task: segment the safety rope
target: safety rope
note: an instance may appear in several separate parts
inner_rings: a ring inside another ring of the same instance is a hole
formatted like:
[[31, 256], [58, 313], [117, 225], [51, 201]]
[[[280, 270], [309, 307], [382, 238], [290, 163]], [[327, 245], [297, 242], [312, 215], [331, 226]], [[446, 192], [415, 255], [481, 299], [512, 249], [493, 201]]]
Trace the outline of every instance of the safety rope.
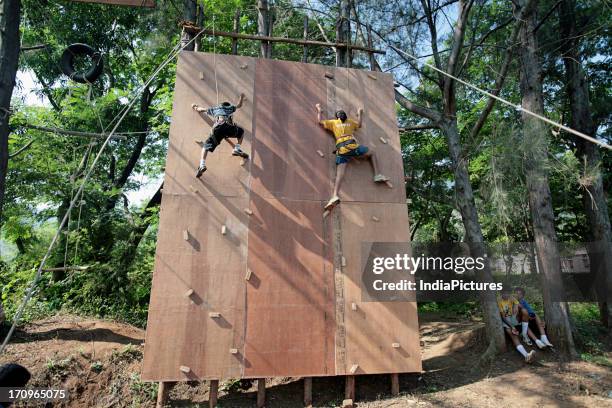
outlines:
[[73, 209], [77, 201], [79, 202], [86, 184], [90, 179], [95, 167], [116, 131], [131, 109], [139, 99], [139, 95], [176, 56], [185, 48], [198, 38], [204, 32], [203, 28], [189, 41], [182, 46], [174, 47], [177, 51], [170, 54], [157, 68], [143, 85], [138, 88], [128, 104], [118, 117], [118, 120], [100, 148], [90, 167], [87, 171], [79, 188], [66, 213], [62, 219], [56, 232], [53, 237], [49, 246], [41, 261], [34, 278], [22, 302], [13, 318], [13, 322], [0, 348], [0, 354], [4, 351], [14, 332], [18, 324], [27, 304], [34, 294], [35, 289], [42, 276], [43, 269], [67, 221], [69, 212]]
[[[606, 143], [574, 129], [570, 128], [536, 113], [524, 108], [519, 104], [515, 104], [507, 100], [467, 82], [432, 65], [426, 62], [421, 63], [439, 73], [448, 77], [491, 98], [498, 100], [500, 102], [512, 107], [518, 111], [523, 112], [555, 127], [563, 130], [605, 148], [612, 150], [612, 147]], [[390, 48], [401, 54], [418, 62], [420, 59], [398, 48], [384, 40]]]

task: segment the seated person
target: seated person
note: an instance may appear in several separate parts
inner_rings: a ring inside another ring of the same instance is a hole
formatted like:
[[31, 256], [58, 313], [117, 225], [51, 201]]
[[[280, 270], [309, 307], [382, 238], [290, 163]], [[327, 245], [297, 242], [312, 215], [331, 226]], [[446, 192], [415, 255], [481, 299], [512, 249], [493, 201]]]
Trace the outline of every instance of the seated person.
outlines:
[[[547, 347], [554, 347], [549, 341], [545, 332], [545, 324], [535, 313], [529, 304], [525, 299], [525, 291], [522, 287], [517, 287], [514, 292], [519, 304], [518, 306], [519, 312], [518, 316], [521, 323], [523, 340], [529, 345], [530, 344], [529, 337], [535, 340], [537, 346], [541, 349]], [[537, 325], [540, 335], [540, 339], [537, 338], [529, 328], [529, 322], [532, 321]]]
[[524, 347], [520, 342], [517, 327], [520, 327], [517, 317], [518, 309], [518, 303], [511, 295], [509, 290], [502, 290], [501, 298], [498, 302], [498, 306], [504, 330], [511, 339], [518, 352], [524, 357], [526, 363], [530, 363], [536, 355], [534, 350], [527, 352]]

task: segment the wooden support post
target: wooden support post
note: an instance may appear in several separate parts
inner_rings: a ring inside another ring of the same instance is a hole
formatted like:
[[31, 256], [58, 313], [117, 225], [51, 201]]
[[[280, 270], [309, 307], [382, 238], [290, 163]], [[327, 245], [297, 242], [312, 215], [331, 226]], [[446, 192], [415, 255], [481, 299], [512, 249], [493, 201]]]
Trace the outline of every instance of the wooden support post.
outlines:
[[[304, 16], [303, 27], [303, 37], [304, 41], [307, 41], [308, 33], [309, 22], [308, 17], [307, 15]], [[303, 52], [302, 61], [303, 63], [307, 63], [308, 59], [308, 48], [306, 44], [304, 44], [303, 47]]]
[[[370, 70], [375, 71], [377, 70], [377, 66], [374, 55], [372, 52], [368, 52], [370, 66]], [[372, 48], [373, 43], [372, 38], [372, 30], [370, 25], [368, 25], [367, 28], [367, 40], [368, 48]]]
[[308, 408], [312, 407], [312, 377], [305, 377], [304, 380], [304, 407]]
[[168, 399], [169, 393], [171, 389], [174, 384], [173, 382], [159, 382], [158, 387], [158, 392], [157, 397], [156, 408], [163, 408], [164, 405], [166, 405]]
[[259, 378], [261, 379], [257, 379], [257, 408], [261, 408], [265, 407], [266, 398], [265, 391], [266, 393], [265, 386], [265, 378]]
[[394, 397], [395, 396], [399, 395], [400, 390], [399, 383], [399, 374], [397, 373], [392, 373], [391, 375], [390, 373], [391, 379], [391, 393]]
[[[240, 19], [241, 13], [240, 9], [237, 9], [234, 17], [233, 28], [233, 33], [237, 33], [239, 32], [240, 24]], [[238, 40], [236, 37], [232, 38], [232, 55], [237, 55], [238, 51], [237, 47], [238, 45]]]
[[346, 379], [345, 386], [345, 399], [355, 400], [355, 376], [353, 375], [348, 375], [344, 378]]
[[213, 408], [216, 407], [218, 398], [218, 390], [219, 380], [210, 380], [209, 385], [209, 408]]

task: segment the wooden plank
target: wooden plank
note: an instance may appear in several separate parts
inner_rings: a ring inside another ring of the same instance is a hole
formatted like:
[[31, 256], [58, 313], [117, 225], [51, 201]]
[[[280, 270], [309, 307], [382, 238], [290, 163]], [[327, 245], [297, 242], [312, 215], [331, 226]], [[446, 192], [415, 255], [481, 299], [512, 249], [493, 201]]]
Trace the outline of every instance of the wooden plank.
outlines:
[[330, 153], [333, 149], [333, 141], [318, 124], [314, 107], [316, 103], [325, 103], [326, 95], [324, 72], [324, 67], [315, 65], [301, 64], [270, 60], [259, 60], [257, 65], [256, 80], [256, 106], [255, 127], [257, 131], [257, 139], [254, 148], [252, 190], [266, 197], [279, 197], [291, 199], [314, 200], [323, 200], [331, 194], [332, 183], [329, 177], [329, 169], [332, 164], [332, 155], [322, 158], [317, 151]]
[[[194, 177], [199, 163], [201, 144], [209, 135], [213, 122], [206, 114], [196, 112], [190, 107], [194, 103], [203, 107], [209, 107], [225, 101], [237, 103], [240, 93], [244, 93], [246, 97], [242, 107], [238, 109], [234, 115], [234, 122], [244, 129], [243, 150], [250, 154], [253, 134], [254, 98], [254, 58], [189, 52], [183, 51], [177, 66], [177, 73], [164, 186], [164, 193], [193, 194], [193, 189], [198, 190], [198, 194], [206, 196], [248, 197], [248, 186], [250, 162], [231, 155], [232, 148], [228, 142], [222, 142], [206, 159], [207, 170], [199, 180]], [[216, 92], [217, 88], [219, 92], [218, 100]], [[247, 69], [241, 69], [245, 64]], [[203, 79], [199, 79], [202, 72]]]
[[245, 377], [334, 375], [334, 309], [333, 278], [330, 259], [331, 251], [327, 242], [330, 231], [322, 226], [322, 202], [271, 199], [252, 194], [250, 207], [253, 211], [249, 232], [248, 267], [252, 272], [247, 288], [248, 307], [245, 352]]
[[159, 382], [158, 387], [158, 391], [156, 404], [156, 408], [162, 408], [167, 404], [168, 400], [169, 393], [174, 383], [170, 382]]
[[[142, 375], [144, 379], [171, 381], [233, 377], [239, 377], [242, 373], [242, 352], [232, 356], [227, 350], [233, 347], [242, 351], [244, 342], [245, 297], [246, 283], [244, 277], [246, 270], [247, 227], [250, 217], [241, 210], [249, 204], [246, 198], [222, 201], [212, 198], [177, 195], [165, 195], [162, 202], [158, 243], [154, 270]], [[182, 231], [189, 227], [190, 237], [188, 242], [182, 239]], [[222, 223], [228, 226], [228, 232], [225, 236], [219, 232]], [[178, 370], [181, 365], [191, 367], [189, 374]], [[209, 318], [211, 312], [220, 314], [218, 318]]]
[[[342, 203], [342, 224], [343, 250], [345, 254], [355, 254], [348, 261], [344, 269], [345, 281], [346, 310], [345, 315], [347, 365], [358, 364], [357, 374], [374, 374], [408, 372], [421, 372], [420, 346], [419, 344], [416, 302], [392, 301], [362, 301], [366, 295], [362, 291], [365, 251], [369, 252], [369, 248], [363, 248], [361, 243], [382, 242], [391, 242], [408, 243], [410, 239], [407, 209], [405, 204], [355, 203]], [[354, 302], [359, 304], [357, 311], [352, 311], [350, 305]], [[371, 220], [374, 215], [379, 217], [378, 223]], [[399, 348], [393, 347], [393, 343], [401, 343]], [[409, 275], [403, 273], [402, 278], [410, 279]], [[409, 250], [407, 244], [405, 250]]]
[[77, 2], [96, 3], [112, 5], [128, 6], [135, 7], [145, 7], [154, 8], [155, 4], [154, 0], [71, 0]]

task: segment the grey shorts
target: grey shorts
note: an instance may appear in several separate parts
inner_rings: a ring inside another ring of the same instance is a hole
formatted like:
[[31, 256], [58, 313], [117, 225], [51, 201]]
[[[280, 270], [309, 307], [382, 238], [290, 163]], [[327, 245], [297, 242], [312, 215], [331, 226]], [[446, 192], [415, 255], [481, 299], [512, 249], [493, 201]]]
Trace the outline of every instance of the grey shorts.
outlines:
[[[509, 316], [511, 317], [506, 317], [506, 320], [510, 323], [511, 323], [513, 327], [521, 325], [520, 324], [518, 321], [516, 316]], [[504, 329], [510, 329], [512, 328], [508, 326], [505, 321], [502, 320], [502, 325]]]

